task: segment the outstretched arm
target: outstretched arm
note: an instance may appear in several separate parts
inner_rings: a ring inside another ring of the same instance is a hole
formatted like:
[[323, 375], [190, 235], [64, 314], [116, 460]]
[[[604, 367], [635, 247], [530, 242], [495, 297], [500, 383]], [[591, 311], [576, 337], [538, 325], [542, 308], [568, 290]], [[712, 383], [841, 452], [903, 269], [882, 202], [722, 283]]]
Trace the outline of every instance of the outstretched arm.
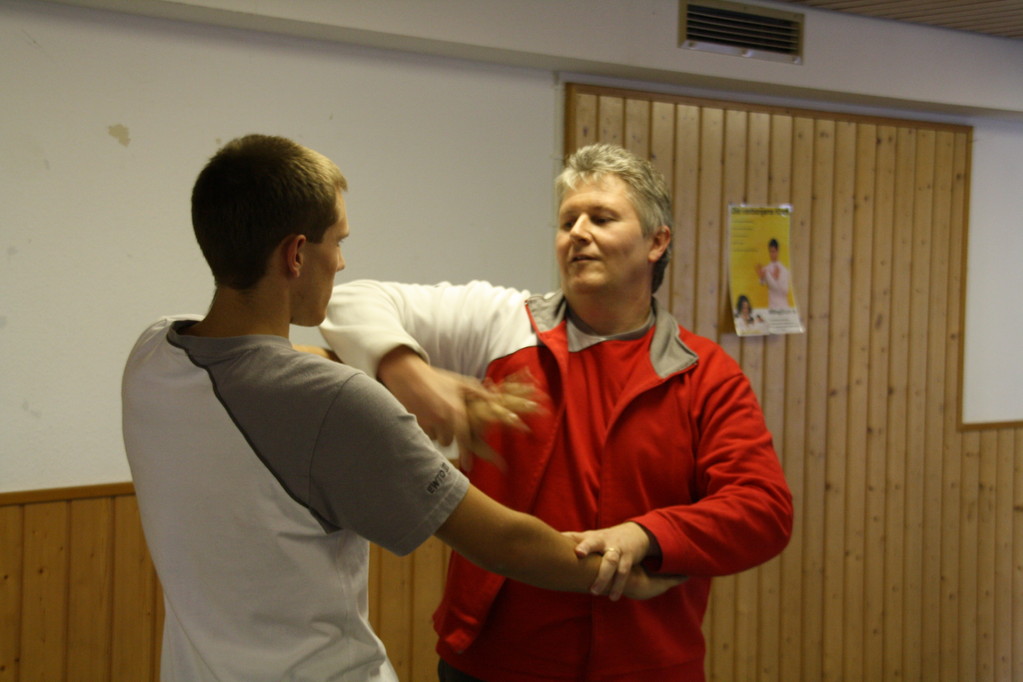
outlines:
[[[493, 500], [471, 485], [464, 499], [438, 531], [436, 536], [472, 562], [485, 569], [537, 587], [561, 591], [593, 592], [592, 587], [598, 576], [603, 559], [594, 553], [579, 558], [574, 550], [575, 542], [534, 517], [510, 509]], [[636, 564], [628, 572], [620, 594], [635, 599], [646, 599], [659, 595], [680, 581], [650, 576]]]

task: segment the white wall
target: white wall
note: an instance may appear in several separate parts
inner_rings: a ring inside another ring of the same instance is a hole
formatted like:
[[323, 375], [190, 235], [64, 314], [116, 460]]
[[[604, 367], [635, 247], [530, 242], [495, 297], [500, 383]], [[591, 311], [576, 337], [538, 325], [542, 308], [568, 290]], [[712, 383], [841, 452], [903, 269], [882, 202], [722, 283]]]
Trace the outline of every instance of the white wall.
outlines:
[[[249, 131], [289, 135], [335, 159], [349, 178], [348, 206], [353, 233], [344, 245], [348, 267], [340, 276], [464, 280], [483, 277], [543, 291], [554, 284], [552, 199], [557, 95], [550, 73], [276, 37], [39, 3], [0, 3], [0, 241], [3, 255], [0, 282], [0, 491], [89, 484], [129, 480], [120, 438], [119, 380], [126, 355], [142, 328], [161, 314], [205, 311], [213, 287], [191, 232], [188, 196], [198, 170], [222, 142]], [[316, 332], [295, 339], [319, 342]]]
[[[286, 134], [334, 158], [349, 177], [353, 237], [345, 244], [349, 268], [341, 275], [427, 280], [483, 278], [539, 290], [553, 285], [550, 184], [560, 151], [560, 78], [569, 70], [573, 78], [622, 79], [674, 92], [776, 100], [833, 109], [892, 107], [898, 114], [976, 124], [974, 185], [969, 319], [999, 325], [997, 334], [967, 334], [992, 343], [970, 374], [983, 377], [993, 363], [993, 387], [1013, 360], [998, 343], [1019, 336], [1023, 323], [1006, 313], [1005, 290], [1019, 290], [1020, 272], [994, 282], [995, 295], [984, 294], [986, 263], [1020, 252], [1018, 212], [1012, 210], [1023, 152], [1023, 43], [808, 11], [810, 36], [805, 67], [680, 51], [674, 47], [674, 0], [637, 0], [633, 2], [460, 0], [347, 2], [316, 0], [286, 2], [117, 0], [71, 3], [115, 6], [182, 21], [23, 0], [5, 0], [0, 6], [0, 229], [4, 254], [0, 288], [0, 491], [127, 481], [119, 433], [119, 375], [127, 351], [141, 328], [159, 314], [204, 311], [212, 286], [189, 229], [188, 196], [196, 172], [221, 143], [247, 131]], [[979, 392], [993, 405], [1023, 406], [1018, 382], [993, 401], [989, 385]], [[959, 52], [951, 58], [935, 49], [940, 44]]]

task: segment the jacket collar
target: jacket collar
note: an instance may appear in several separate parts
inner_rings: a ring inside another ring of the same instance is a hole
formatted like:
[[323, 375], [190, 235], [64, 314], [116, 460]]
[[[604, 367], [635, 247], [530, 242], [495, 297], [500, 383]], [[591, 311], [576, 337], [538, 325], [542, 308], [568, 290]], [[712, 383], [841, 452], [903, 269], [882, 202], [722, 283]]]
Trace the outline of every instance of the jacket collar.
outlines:
[[[656, 374], [663, 379], [689, 368], [699, 361], [698, 355], [683, 342], [680, 336], [680, 325], [654, 298], [652, 304], [654, 315], [654, 332], [650, 347], [650, 355], [651, 363]], [[532, 295], [526, 303], [536, 331], [542, 338], [554, 330], [566, 320], [568, 309], [567, 302], [562, 291], [558, 290], [544, 294]]]

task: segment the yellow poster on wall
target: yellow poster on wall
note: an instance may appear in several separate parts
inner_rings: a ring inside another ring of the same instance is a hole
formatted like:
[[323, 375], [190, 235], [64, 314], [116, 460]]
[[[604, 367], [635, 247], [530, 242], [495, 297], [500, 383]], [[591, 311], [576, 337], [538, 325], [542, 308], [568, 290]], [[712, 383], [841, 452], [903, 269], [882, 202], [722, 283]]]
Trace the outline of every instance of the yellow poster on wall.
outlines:
[[800, 333], [804, 332], [792, 286], [790, 264], [791, 245], [790, 240], [791, 206], [765, 206], [729, 205], [730, 293], [735, 332], [741, 336]]

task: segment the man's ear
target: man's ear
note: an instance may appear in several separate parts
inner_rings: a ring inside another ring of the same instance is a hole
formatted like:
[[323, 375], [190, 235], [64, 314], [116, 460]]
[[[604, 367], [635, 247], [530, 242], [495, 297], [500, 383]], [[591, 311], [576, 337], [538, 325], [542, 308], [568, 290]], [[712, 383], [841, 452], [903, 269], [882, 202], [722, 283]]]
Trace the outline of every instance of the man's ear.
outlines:
[[656, 263], [661, 257], [670, 245], [671, 239], [671, 229], [665, 225], [660, 225], [652, 236], [651, 246], [648, 258], [651, 263]]
[[287, 276], [290, 278], [296, 278], [300, 276], [302, 267], [304, 263], [304, 257], [303, 248], [308, 239], [305, 235], [297, 234], [293, 234], [284, 238], [279, 244], [276, 252]]

